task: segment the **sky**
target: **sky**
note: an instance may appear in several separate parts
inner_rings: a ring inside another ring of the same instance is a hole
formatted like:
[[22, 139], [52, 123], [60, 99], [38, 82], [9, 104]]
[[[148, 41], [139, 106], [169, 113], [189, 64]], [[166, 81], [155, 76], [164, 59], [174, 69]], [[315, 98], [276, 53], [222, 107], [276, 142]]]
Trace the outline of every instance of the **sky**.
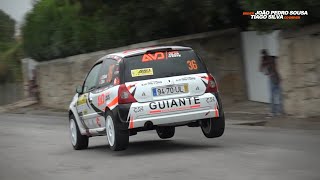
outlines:
[[32, 7], [32, 0], [0, 0], [0, 9], [2, 10], [17, 22], [18, 26], [20, 26], [23, 21], [25, 15]]

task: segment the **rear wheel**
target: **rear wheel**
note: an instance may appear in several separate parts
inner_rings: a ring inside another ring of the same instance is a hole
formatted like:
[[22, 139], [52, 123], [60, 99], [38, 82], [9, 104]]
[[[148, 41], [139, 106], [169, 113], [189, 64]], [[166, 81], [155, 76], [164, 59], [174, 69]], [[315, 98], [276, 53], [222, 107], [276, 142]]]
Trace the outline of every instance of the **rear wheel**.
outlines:
[[172, 138], [174, 136], [175, 132], [175, 127], [171, 126], [167, 126], [165, 127], [157, 127], [156, 130], [158, 135], [161, 139], [165, 139]]
[[217, 118], [213, 118], [205, 119], [200, 121], [200, 125], [203, 133], [207, 138], [216, 138], [222, 136], [224, 132], [225, 126], [225, 122], [224, 113], [221, 117]]
[[118, 126], [112, 113], [111, 112], [107, 112], [106, 117], [106, 124], [105, 122], [106, 127], [107, 141], [108, 139], [109, 146], [111, 150], [116, 151], [124, 150], [127, 148], [129, 141], [129, 131], [127, 130], [121, 130]]
[[89, 139], [88, 136], [84, 135], [81, 134], [79, 128], [75, 119], [73, 115], [71, 115], [69, 121], [69, 126], [71, 142], [72, 145], [75, 150], [79, 150], [88, 148]]

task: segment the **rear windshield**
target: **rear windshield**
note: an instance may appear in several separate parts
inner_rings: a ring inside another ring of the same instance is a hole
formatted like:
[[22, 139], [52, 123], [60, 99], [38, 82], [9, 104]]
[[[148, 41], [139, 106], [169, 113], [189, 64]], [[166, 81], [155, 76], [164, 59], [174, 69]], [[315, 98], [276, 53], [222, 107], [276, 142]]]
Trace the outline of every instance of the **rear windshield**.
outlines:
[[200, 73], [205, 73], [207, 72], [205, 67], [200, 60], [196, 54], [191, 50], [185, 50], [183, 51], [165, 51], [148, 53], [141, 55], [124, 58], [124, 78], [125, 82], [137, 81], [142, 80], [175, 76]]

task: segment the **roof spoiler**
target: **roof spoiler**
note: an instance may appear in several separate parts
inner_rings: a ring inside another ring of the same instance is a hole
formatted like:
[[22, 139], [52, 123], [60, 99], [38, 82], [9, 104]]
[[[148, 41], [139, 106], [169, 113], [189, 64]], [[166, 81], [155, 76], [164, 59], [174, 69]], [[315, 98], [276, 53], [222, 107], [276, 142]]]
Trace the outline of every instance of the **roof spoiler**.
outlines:
[[152, 49], [145, 52], [148, 53], [152, 53], [166, 51], [171, 51], [174, 49], [170, 48], [160, 48], [158, 49]]
[[165, 51], [172, 51], [177, 50], [182, 51], [187, 50], [191, 50], [191, 48], [186, 48], [186, 47], [182, 49], [170, 48], [171, 47], [167, 47], [163, 48], [157, 48], [149, 50], [145, 52], [138, 53], [131, 55], [125, 57], [125, 58], [130, 57], [141, 55], [148, 53], [162, 52]]

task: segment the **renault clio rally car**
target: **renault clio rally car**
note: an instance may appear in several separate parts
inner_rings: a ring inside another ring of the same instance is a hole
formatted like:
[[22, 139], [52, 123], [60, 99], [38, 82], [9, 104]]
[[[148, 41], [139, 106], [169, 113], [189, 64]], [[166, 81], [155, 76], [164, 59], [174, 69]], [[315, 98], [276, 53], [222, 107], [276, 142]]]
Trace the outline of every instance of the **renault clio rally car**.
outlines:
[[129, 136], [136, 135], [138, 131], [155, 130], [161, 139], [165, 139], [173, 137], [177, 126], [201, 127], [203, 134], [208, 138], [214, 138], [219, 137], [224, 133], [225, 123], [224, 114], [215, 79], [208, 71], [205, 65], [197, 54], [190, 47], [172, 46], [166, 46], [164, 47], [153, 47], [126, 51], [107, 55], [98, 60], [94, 65], [86, 77], [83, 85], [78, 87], [69, 108], [69, 119], [71, 142], [74, 149], [78, 150], [87, 148], [89, 137], [100, 136], [107, 136], [107, 140], [111, 149], [115, 151], [127, 149], [129, 141]]

